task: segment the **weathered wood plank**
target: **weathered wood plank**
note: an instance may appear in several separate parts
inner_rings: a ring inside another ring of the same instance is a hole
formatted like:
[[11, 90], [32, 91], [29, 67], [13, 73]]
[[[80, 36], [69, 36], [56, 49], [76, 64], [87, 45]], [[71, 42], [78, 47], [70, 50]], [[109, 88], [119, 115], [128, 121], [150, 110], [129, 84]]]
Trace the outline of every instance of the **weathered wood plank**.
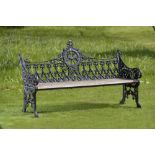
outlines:
[[116, 85], [128, 83], [134, 83], [139, 82], [138, 80], [118, 79], [103, 79], [101, 80], [96, 80], [80, 81], [70, 81], [62, 82], [46, 83], [40, 83], [37, 85], [37, 89], [40, 90], [53, 89], [68, 88], [86, 87], [102, 86], [103, 84], [103, 86], [106, 85]]

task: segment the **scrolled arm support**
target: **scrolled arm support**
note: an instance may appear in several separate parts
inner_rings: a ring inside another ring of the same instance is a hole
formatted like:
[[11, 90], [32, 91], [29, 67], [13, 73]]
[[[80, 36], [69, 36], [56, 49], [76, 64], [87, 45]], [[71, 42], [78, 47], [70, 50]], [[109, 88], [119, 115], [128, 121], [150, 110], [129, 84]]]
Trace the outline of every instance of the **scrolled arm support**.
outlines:
[[34, 87], [38, 84], [38, 80], [36, 76], [31, 74], [27, 73], [24, 78], [24, 83], [25, 85], [30, 87]]
[[26, 74], [24, 78], [23, 77], [24, 83], [24, 89], [27, 94], [31, 94], [35, 92], [36, 90], [36, 85], [38, 84], [38, 80], [35, 75], [29, 74], [30, 73]]
[[24, 60], [20, 54], [19, 55], [19, 61], [21, 65], [22, 69], [22, 76], [24, 83], [24, 90], [27, 92], [31, 92], [35, 91], [36, 86], [38, 83], [39, 82], [37, 77], [33, 74], [32, 74], [27, 70], [26, 65], [26, 64], [30, 62], [25, 60]]
[[121, 57], [121, 53], [118, 51], [117, 50], [116, 56], [119, 63], [118, 65], [119, 71], [119, 76], [120, 78], [129, 79], [138, 79], [142, 77], [142, 74], [139, 68], [129, 68], [123, 61]]
[[120, 76], [121, 78], [130, 79], [138, 79], [142, 77], [142, 74], [139, 68], [130, 68], [126, 67], [128, 68], [122, 68], [120, 71]]

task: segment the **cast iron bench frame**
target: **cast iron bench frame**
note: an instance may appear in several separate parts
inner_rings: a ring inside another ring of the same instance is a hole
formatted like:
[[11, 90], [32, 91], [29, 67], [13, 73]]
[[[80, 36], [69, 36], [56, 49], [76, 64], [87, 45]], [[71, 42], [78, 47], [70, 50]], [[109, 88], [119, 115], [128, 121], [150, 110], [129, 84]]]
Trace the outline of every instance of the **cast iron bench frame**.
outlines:
[[38, 63], [32, 63], [27, 59], [23, 59], [19, 53], [19, 59], [22, 69], [22, 77], [24, 85], [24, 95], [23, 112], [26, 112], [27, 107], [30, 102], [33, 108], [35, 117], [39, 117], [36, 108], [36, 95], [37, 91], [41, 90], [58, 89], [68, 88], [89, 87], [110, 85], [123, 85], [123, 94], [121, 99], [120, 104], [124, 104], [126, 99], [130, 94], [135, 101], [138, 108], [141, 108], [141, 104], [139, 103], [138, 88], [140, 83], [139, 79], [142, 75], [139, 68], [131, 68], [127, 67], [123, 61], [120, 53], [118, 50], [113, 58], [107, 59], [99, 59], [88, 57], [82, 54], [78, 49], [73, 47], [73, 43], [70, 39], [67, 43], [67, 47], [59, 54], [57, 58], [49, 59], [51, 60]]

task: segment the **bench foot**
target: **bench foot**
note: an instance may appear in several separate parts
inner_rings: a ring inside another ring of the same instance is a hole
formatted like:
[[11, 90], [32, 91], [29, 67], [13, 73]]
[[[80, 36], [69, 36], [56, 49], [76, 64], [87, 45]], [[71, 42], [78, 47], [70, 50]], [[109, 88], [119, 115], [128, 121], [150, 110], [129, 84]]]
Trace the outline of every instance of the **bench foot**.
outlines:
[[39, 117], [38, 113], [36, 111], [34, 114], [34, 117]]
[[137, 104], [137, 108], [142, 108], [141, 104], [139, 103], [135, 103]]
[[23, 106], [22, 112], [26, 113], [24, 112], [26, 112], [26, 108], [24, 107]]
[[125, 104], [125, 99], [121, 99], [123, 100], [120, 100], [120, 104]]
[[25, 102], [23, 105], [22, 112], [26, 112], [27, 106], [26, 107]]

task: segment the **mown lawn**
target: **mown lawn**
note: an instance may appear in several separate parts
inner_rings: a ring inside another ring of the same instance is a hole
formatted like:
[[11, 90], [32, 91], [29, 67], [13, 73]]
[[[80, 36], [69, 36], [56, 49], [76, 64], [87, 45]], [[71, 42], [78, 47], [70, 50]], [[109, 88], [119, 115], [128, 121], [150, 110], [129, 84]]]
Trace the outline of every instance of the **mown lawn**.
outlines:
[[[155, 33], [152, 27], [32, 27], [10, 28], [0, 27], [0, 97], [0, 128], [155, 128]], [[75, 47], [79, 48], [84, 54], [96, 57], [107, 57], [114, 53], [118, 49], [122, 50], [123, 58], [127, 65], [131, 67], [138, 67], [142, 70], [143, 76], [141, 80], [140, 93], [140, 100], [142, 105], [142, 109], [137, 109], [134, 101], [130, 97], [127, 101], [125, 105], [118, 105], [119, 101], [121, 98], [122, 90], [121, 86], [85, 88], [48, 91], [38, 92], [37, 97], [37, 106], [40, 117], [34, 119], [31, 107], [29, 107], [27, 113], [21, 113], [23, 98], [22, 100], [23, 95], [21, 73], [21, 69], [18, 62], [17, 56], [20, 51], [24, 57], [28, 57], [30, 60], [35, 61], [47, 60], [58, 55], [66, 45], [67, 40], [72, 39]]]

